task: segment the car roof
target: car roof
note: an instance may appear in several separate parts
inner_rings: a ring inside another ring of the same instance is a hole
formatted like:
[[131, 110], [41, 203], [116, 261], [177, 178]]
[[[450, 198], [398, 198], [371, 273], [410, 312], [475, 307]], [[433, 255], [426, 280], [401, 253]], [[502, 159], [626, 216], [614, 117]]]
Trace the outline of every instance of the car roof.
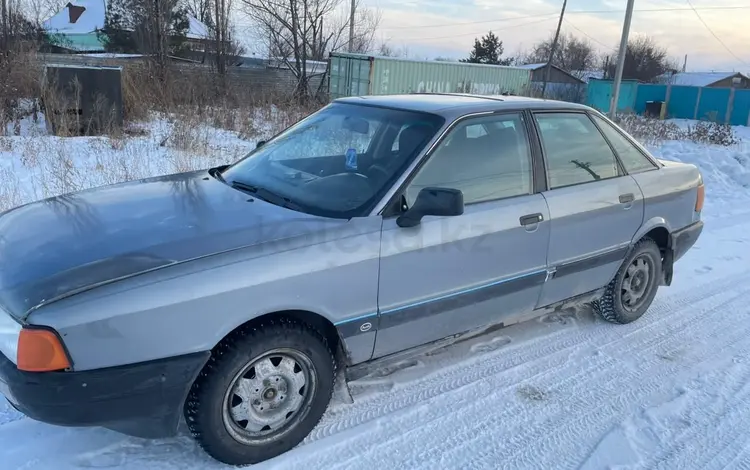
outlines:
[[494, 95], [455, 94], [449, 93], [415, 93], [411, 94], [385, 95], [371, 95], [341, 98], [335, 100], [334, 102], [385, 107], [413, 111], [434, 113], [444, 115], [448, 114], [452, 115], [476, 112], [519, 109], [574, 109], [589, 110], [589, 107], [574, 103], [517, 96]]

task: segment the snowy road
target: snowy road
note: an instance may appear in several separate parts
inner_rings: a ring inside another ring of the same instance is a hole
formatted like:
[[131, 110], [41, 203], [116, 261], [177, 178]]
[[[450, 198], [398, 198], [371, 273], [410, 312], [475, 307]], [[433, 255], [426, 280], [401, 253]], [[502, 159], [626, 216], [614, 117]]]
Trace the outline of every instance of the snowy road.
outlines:
[[[740, 211], [709, 220], [698, 244], [679, 262], [673, 287], [662, 288], [651, 310], [637, 323], [621, 326], [607, 324], [586, 311], [550, 316], [498, 331], [487, 337], [461, 343], [381, 377], [364, 379], [353, 385], [354, 405], [335, 404], [304, 445], [257, 468], [321, 469], [460, 468], [641, 468], [645, 469], [750, 468], [750, 212]], [[141, 470], [222, 468], [199, 451], [188, 437], [157, 441], [133, 439], [106, 430], [60, 428], [33, 422], [0, 405], [0, 468], [11, 469], [111, 468]]]

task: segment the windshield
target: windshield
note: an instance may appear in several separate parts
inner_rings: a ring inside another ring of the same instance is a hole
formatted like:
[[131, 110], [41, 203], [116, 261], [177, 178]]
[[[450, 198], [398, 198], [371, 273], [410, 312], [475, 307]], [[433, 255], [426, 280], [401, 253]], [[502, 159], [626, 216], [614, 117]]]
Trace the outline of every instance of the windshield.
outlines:
[[437, 115], [351, 104], [333, 103], [304, 119], [227, 169], [222, 175], [228, 184], [254, 192], [258, 197], [274, 202], [285, 201], [288, 207], [324, 217], [348, 218], [366, 213], [377, 202], [406, 167], [421, 151], [442, 126], [445, 120]]

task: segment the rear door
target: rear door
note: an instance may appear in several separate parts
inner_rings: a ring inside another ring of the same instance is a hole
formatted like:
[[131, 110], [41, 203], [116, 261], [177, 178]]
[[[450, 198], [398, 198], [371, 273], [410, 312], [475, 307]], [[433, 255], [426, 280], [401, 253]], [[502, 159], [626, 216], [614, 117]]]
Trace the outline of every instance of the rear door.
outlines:
[[631, 240], [643, 221], [644, 205], [641, 190], [633, 178], [626, 175], [612, 149], [587, 113], [572, 111], [534, 112], [534, 120], [544, 155], [548, 188], [543, 194], [550, 210], [551, 228], [547, 262], [553, 273], [543, 287], [538, 306], [542, 307], [573, 296], [586, 293], [606, 285], [613, 277], [627, 253]]
[[385, 217], [383, 224], [378, 302], [380, 315], [374, 356], [378, 357], [502, 320], [506, 316], [535, 308], [546, 274], [546, 252], [549, 239], [548, 210], [543, 196], [534, 190], [532, 157], [528, 137], [531, 128], [526, 113], [514, 112], [467, 118], [456, 125], [405, 186], [402, 203], [411, 206], [420, 190], [426, 187], [442, 187], [462, 190], [465, 207], [463, 215], [451, 217], [424, 217], [417, 227], [403, 228], [396, 225], [396, 217]]

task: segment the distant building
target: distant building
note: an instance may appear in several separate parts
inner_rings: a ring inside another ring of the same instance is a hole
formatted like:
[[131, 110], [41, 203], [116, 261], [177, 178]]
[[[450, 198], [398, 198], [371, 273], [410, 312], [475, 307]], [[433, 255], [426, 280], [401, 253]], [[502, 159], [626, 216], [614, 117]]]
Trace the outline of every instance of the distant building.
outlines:
[[[585, 84], [584, 80], [579, 78], [559, 67], [552, 65], [551, 68], [549, 82], [552, 83], [579, 84]], [[530, 70], [532, 73], [531, 82], [544, 82], [546, 63], [537, 63], [535, 64], [528, 64], [517, 66], [518, 67]]]
[[734, 88], [745, 89], [750, 88], [750, 77], [746, 74], [738, 72], [680, 72], [676, 73], [667, 73], [658, 78], [660, 83], [684, 86], [706, 87], [717, 88]]
[[[585, 90], [586, 82], [563, 69], [554, 65], [550, 66], [550, 75], [546, 87], [544, 85], [546, 63], [537, 63], [517, 66], [531, 71], [531, 96], [581, 103], [585, 98]], [[544, 87], [544, 93], [541, 92]]]
[[[104, 45], [97, 35], [97, 31], [104, 28], [106, 9], [106, 0], [75, 0], [67, 3], [64, 8], [43, 23], [44, 30], [50, 37], [50, 41], [54, 49], [75, 53], [88, 52], [104, 52]], [[209, 28], [193, 16], [188, 15], [189, 27], [186, 35], [188, 46], [193, 49], [203, 49], [210, 39]]]

